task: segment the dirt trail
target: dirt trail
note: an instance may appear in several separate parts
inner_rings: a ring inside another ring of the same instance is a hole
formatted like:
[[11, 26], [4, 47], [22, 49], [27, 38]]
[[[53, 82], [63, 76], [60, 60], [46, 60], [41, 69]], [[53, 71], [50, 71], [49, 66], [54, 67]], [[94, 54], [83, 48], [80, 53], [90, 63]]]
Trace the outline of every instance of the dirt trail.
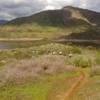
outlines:
[[85, 77], [86, 79], [85, 73], [82, 71], [80, 71], [81, 73], [80, 77], [78, 79], [67, 92], [68, 93], [64, 94], [64, 96], [60, 99], [63, 100], [70, 100], [73, 96], [78, 88], [85, 82]]

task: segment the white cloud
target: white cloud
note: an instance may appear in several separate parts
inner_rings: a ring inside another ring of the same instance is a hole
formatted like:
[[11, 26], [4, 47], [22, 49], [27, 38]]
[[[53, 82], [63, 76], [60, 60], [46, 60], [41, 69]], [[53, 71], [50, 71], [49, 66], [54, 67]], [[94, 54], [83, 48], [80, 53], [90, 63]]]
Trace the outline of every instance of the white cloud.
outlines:
[[50, 5], [46, 6], [43, 10], [52, 10], [56, 9], [54, 6]]
[[80, 7], [93, 10], [100, 12], [100, 0], [80, 0], [80, 4], [79, 7]]
[[46, 8], [50, 7], [51, 9], [54, 8], [58, 9], [62, 7], [62, 6], [69, 5], [73, 5], [75, 1], [73, 0], [47, 0], [47, 4]]

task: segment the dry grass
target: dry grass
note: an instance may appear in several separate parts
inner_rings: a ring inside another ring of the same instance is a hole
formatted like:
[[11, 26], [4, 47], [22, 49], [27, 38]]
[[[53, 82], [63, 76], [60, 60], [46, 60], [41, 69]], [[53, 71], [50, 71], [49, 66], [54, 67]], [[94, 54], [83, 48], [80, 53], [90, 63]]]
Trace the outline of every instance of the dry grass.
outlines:
[[38, 78], [42, 75], [46, 74], [50, 74], [50, 75], [60, 72], [58, 73], [63, 72], [71, 72], [75, 71], [75, 68], [71, 66], [67, 67], [65, 64], [65, 57], [63, 56], [45, 55], [37, 58], [31, 59], [26, 59], [18, 61], [19, 60], [17, 60], [10, 64], [5, 66], [3, 70], [1, 70], [0, 75], [0, 79], [1, 83], [0, 81], [1, 85], [3, 82], [3, 84], [7, 82], [7, 83], [18, 84], [25, 83], [27, 81], [32, 80], [32, 81]]
[[72, 100], [100, 100], [100, 77], [96, 77], [98, 76], [89, 78], [87, 82], [81, 87]]
[[100, 66], [93, 66], [91, 69], [90, 76], [100, 75]]

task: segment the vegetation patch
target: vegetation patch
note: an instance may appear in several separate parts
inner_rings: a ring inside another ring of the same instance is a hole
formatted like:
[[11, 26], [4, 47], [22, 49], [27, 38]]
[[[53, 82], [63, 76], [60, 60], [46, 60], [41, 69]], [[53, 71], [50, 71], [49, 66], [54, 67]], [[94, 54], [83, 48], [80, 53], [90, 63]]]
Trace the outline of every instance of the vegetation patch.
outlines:
[[65, 57], [63, 56], [58, 56], [46, 55], [48, 56], [44, 56], [37, 58], [32, 59], [28, 60], [30, 59], [22, 60], [17, 61], [19, 60], [17, 60], [11, 63], [6, 65], [0, 73], [1, 79], [0, 77], [1, 82], [0, 83], [3, 84], [7, 84], [5, 83], [10, 84], [10, 83], [13, 84], [19, 84], [24, 83], [28, 81], [34, 80], [38, 78], [42, 75], [46, 74], [50, 74], [51, 75], [56, 73], [67, 72], [65, 73], [70, 72], [71, 72], [75, 71], [75, 67], [67, 67], [67, 65], [65, 63]]
[[[18, 100], [16, 99], [23, 100], [34, 100], [32, 99], [39, 100], [47, 100], [47, 98], [51, 90], [55, 84], [59, 82], [59, 83], [66, 79], [67, 80], [68, 78], [68, 80], [73, 77], [76, 77], [80, 74], [76, 72], [64, 72], [62, 73], [58, 73], [51, 75], [46, 75], [40, 76], [42, 77], [38, 79], [33, 82], [24, 83], [23, 85], [13, 85], [11, 84], [2, 86], [1, 88], [0, 86], [0, 99], [3, 100], [8, 100], [6, 99], [13, 100]], [[60, 86], [61, 87], [63, 87], [61, 83]]]

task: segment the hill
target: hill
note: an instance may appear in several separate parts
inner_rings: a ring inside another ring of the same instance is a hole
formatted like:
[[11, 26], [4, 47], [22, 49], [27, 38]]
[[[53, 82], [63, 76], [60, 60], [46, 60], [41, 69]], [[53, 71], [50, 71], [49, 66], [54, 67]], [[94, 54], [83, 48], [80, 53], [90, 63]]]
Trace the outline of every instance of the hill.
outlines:
[[24, 24], [35, 23], [33, 22], [46, 25], [55, 25], [59, 26], [60, 25], [67, 26], [72, 25], [85, 23], [86, 25], [86, 23], [92, 25], [98, 25], [96, 26], [100, 25], [100, 13], [99, 13], [92, 11], [84, 9], [74, 7], [68, 6], [66, 7], [65, 7], [59, 10], [50, 10], [42, 12], [26, 17], [18, 18], [13, 20], [8, 23], [11, 24]]
[[[71, 36], [75, 36], [76, 40], [78, 34], [78, 38], [79, 40], [81, 34], [81, 39], [100, 39], [100, 13], [92, 11], [85, 9], [78, 8], [69, 6], [68, 6], [58, 10], [50, 10], [41, 12], [30, 16], [18, 18], [11, 21], [10, 21], [2, 27], [0, 27], [0, 37], [15, 38], [39, 38], [56, 39], [64, 37], [64, 38], [66, 37], [75, 38]], [[92, 33], [92, 37], [90, 36]]]
[[6, 20], [0, 20], [0, 25], [5, 24], [9, 21]]

